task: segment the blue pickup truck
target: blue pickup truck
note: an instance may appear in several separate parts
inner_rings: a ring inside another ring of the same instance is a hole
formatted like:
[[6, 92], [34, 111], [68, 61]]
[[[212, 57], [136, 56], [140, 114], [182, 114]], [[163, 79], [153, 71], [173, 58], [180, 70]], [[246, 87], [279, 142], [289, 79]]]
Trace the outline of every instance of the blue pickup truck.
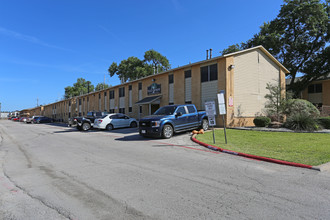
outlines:
[[209, 126], [207, 117], [205, 111], [198, 112], [194, 104], [187, 104], [185, 105], [172, 105], [164, 106], [158, 109], [153, 115], [147, 116], [143, 118], [139, 121], [139, 134], [142, 136], [154, 136], [166, 138], [171, 138], [174, 133], [190, 130], [201, 128], [207, 130]]

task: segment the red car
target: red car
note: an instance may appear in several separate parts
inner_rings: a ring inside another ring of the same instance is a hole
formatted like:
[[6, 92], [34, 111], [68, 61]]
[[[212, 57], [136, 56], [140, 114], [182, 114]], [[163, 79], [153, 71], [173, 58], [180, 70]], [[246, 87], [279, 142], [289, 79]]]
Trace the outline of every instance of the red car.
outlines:
[[14, 117], [10, 120], [15, 121], [19, 121], [19, 117]]

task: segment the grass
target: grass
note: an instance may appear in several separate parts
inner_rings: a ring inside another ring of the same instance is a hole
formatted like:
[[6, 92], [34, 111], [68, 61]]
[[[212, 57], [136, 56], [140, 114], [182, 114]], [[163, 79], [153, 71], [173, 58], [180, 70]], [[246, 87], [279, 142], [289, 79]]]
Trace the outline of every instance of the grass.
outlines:
[[314, 133], [300, 133], [278, 132], [249, 131], [243, 130], [227, 129], [227, 138], [228, 144], [225, 144], [224, 133], [222, 129], [216, 129], [215, 134], [216, 143], [214, 145], [212, 131], [201, 135], [197, 135], [197, 140], [229, 150], [266, 157], [315, 166], [326, 163], [330, 161], [330, 134]]

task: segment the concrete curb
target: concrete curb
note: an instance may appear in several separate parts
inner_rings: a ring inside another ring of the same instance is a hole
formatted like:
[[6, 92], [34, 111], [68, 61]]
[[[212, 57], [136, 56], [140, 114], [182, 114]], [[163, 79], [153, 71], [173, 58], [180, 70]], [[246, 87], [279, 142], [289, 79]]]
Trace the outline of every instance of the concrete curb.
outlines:
[[283, 165], [287, 165], [292, 166], [310, 169], [321, 171], [321, 168], [317, 166], [314, 166], [303, 164], [291, 162], [275, 159], [259, 156], [248, 154], [238, 152], [224, 149], [219, 147], [207, 144], [200, 141], [195, 138], [198, 135], [194, 134], [191, 138], [194, 142], [199, 144], [212, 150], [219, 151], [221, 152], [239, 156], [250, 158], [263, 161], [275, 163]]

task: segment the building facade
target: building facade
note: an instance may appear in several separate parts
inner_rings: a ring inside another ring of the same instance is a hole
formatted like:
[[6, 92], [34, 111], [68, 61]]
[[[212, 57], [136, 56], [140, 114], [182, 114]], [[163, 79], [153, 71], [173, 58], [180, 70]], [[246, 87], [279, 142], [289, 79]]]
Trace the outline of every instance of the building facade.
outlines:
[[[204, 102], [213, 100], [217, 101], [217, 94], [221, 90], [225, 91], [226, 110], [225, 122], [227, 126], [232, 127], [253, 125], [253, 120], [257, 114], [262, 112], [266, 101], [264, 97], [268, 92], [266, 89], [266, 83], [276, 83], [280, 82], [284, 96], [285, 94], [285, 74], [289, 72], [285, 67], [278, 62], [268, 51], [261, 46], [198, 62], [173, 69], [133, 81], [114, 86], [107, 89], [75, 97], [39, 107], [28, 109], [29, 115], [42, 115], [50, 117], [60, 121], [67, 122], [69, 118], [86, 115], [87, 111], [104, 111], [112, 113], [124, 113], [130, 116], [138, 119], [147, 115], [151, 114], [160, 107], [171, 104], [180, 104], [191, 103], [196, 105], [197, 109], [204, 110]], [[218, 116], [216, 119], [219, 126], [223, 125], [222, 117]]]
[[313, 82], [301, 93], [301, 97], [304, 99], [309, 101], [318, 107], [323, 115], [330, 115], [330, 73], [329, 75], [320, 80]]

